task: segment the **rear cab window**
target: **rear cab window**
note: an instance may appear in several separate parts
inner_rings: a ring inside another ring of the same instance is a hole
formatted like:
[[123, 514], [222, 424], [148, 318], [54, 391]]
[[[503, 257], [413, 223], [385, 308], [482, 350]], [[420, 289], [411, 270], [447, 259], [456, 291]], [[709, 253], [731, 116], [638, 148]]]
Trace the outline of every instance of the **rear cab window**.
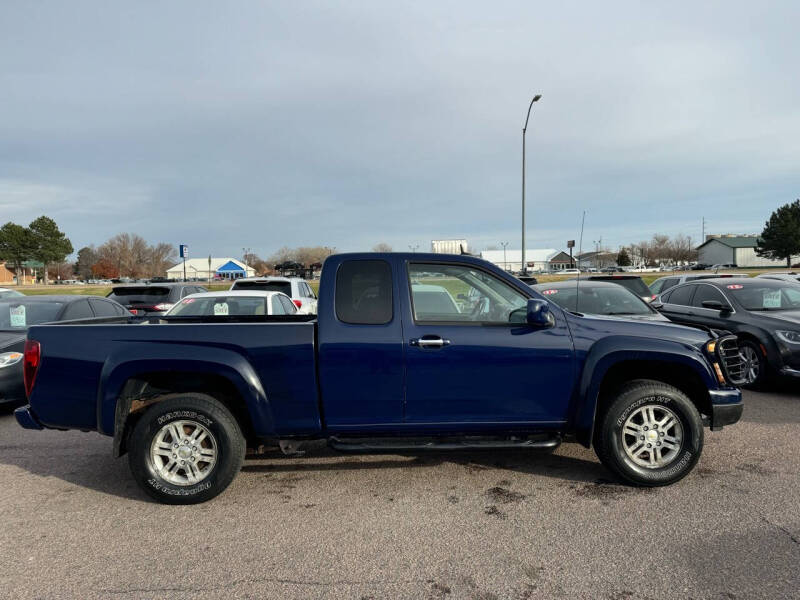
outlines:
[[393, 290], [391, 266], [385, 260], [369, 260], [347, 260], [340, 265], [336, 275], [335, 308], [337, 319], [343, 323], [365, 325], [385, 325], [393, 320]]
[[235, 290], [255, 290], [280, 292], [292, 297], [291, 282], [285, 281], [240, 281], [235, 283], [232, 289]]

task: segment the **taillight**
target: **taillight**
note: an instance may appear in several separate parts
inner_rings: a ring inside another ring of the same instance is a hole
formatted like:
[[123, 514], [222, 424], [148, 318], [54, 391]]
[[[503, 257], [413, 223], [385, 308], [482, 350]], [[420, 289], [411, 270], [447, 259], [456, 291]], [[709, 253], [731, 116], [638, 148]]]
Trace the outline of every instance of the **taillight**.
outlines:
[[139, 310], [130, 308], [131, 309], [128, 309], [131, 314], [136, 315], [138, 314], [138, 311]]
[[157, 311], [167, 311], [171, 309], [174, 305], [171, 303], [161, 303], [153, 306], [153, 309]]
[[295, 305], [298, 308], [302, 308], [302, 301], [295, 299], [292, 300], [292, 301]]
[[41, 348], [39, 342], [31, 340], [26, 340], [24, 350], [24, 356], [23, 373], [24, 385], [27, 397], [30, 397], [31, 392], [34, 385], [41, 359]]

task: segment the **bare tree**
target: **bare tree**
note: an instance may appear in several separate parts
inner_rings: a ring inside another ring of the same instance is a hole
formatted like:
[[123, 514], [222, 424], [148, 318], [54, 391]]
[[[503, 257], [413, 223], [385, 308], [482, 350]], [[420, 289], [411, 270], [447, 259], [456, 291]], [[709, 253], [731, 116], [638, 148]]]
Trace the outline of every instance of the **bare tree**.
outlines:
[[377, 244], [372, 248], [373, 253], [374, 252], [392, 252], [392, 248], [390, 244], [383, 242], [381, 242]]

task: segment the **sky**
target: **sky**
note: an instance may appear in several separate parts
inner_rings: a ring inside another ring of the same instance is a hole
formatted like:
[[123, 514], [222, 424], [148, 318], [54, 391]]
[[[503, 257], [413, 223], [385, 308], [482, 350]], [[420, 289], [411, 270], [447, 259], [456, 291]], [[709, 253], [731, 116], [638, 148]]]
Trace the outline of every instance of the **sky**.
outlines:
[[774, 208], [800, 197], [800, 2], [781, 2], [348, 2], [4, 2], [0, 17], [0, 220], [26, 224], [43, 213], [54, 218], [77, 249], [128, 230], [150, 241], [188, 245], [192, 256], [241, 256], [244, 247], [266, 257], [282, 246], [323, 245], [342, 251], [362, 251], [384, 241], [400, 251], [429, 248], [431, 239], [467, 238], [471, 249], [520, 245], [522, 127], [532, 94], [543, 94], [533, 108], [527, 135], [527, 247], [565, 249], [567, 239], [580, 240], [581, 215], [586, 210], [584, 249], [599, 241], [612, 248], [650, 238], [654, 233], [685, 234], [699, 240], [704, 216], [707, 233], [758, 233]]

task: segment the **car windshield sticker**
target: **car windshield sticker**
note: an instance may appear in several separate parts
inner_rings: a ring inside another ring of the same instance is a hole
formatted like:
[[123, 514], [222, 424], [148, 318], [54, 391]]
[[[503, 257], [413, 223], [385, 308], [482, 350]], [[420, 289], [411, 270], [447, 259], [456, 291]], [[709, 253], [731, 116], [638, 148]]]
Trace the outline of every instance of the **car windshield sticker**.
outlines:
[[557, 293], [557, 290], [555, 289], [550, 289], [542, 291], [543, 295], [552, 295]]
[[227, 303], [223, 302], [221, 303], [214, 303], [214, 316], [229, 316], [229, 308]]
[[194, 302], [196, 300], [192, 298], [187, 298], [182, 301], [182, 304], [190, 304]]
[[15, 327], [22, 328], [26, 327], [26, 310], [25, 305], [18, 305], [10, 308], [10, 323], [11, 327]]
[[734, 284], [732, 285], [728, 285], [727, 288], [732, 290], [736, 290], [744, 288], [743, 287], [743, 286], [739, 284]]
[[763, 295], [763, 308], [781, 308], [781, 291], [782, 290], [778, 289], [773, 291], [765, 291]]

